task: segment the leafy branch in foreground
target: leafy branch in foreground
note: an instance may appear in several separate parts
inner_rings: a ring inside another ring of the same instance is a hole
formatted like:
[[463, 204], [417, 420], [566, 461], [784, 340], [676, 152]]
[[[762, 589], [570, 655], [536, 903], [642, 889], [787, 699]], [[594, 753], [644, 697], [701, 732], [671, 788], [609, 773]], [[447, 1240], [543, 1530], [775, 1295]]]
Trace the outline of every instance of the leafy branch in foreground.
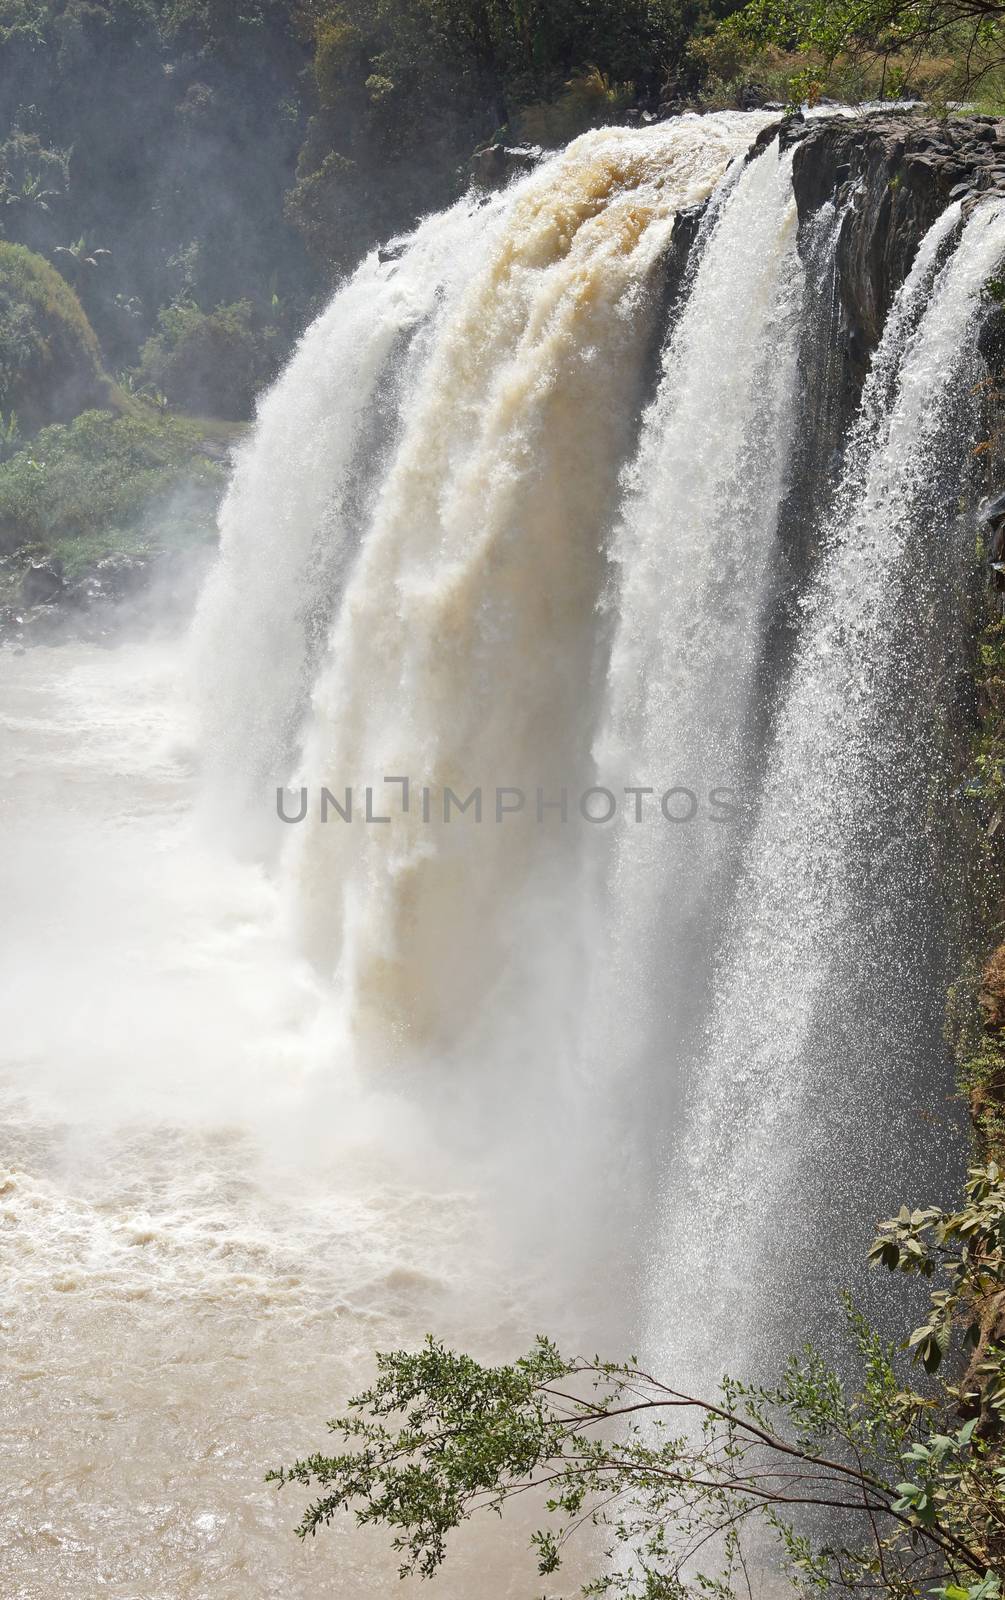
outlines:
[[754, 1527], [766, 1529], [777, 1542], [779, 1561], [799, 1594], [873, 1594], [958, 1600], [1000, 1600], [1005, 1560], [1005, 1471], [996, 1443], [1005, 1400], [1005, 1350], [994, 1340], [994, 1318], [1005, 1290], [1005, 1185], [994, 1165], [972, 1170], [960, 1212], [906, 1211], [881, 1225], [870, 1258], [890, 1268], [935, 1280], [929, 1319], [905, 1344], [930, 1375], [969, 1344], [980, 1348], [964, 1381], [925, 1395], [903, 1386], [897, 1356], [846, 1299], [845, 1314], [858, 1382], [851, 1388], [811, 1345], [790, 1359], [774, 1388], [725, 1381], [714, 1402], [673, 1388], [637, 1364], [566, 1358], [545, 1338], [513, 1365], [486, 1366], [429, 1338], [419, 1352], [380, 1353], [376, 1382], [329, 1425], [345, 1447], [336, 1455], [317, 1454], [268, 1475], [272, 1482], [317, 1488], [297, 1532], [306, 1538], [344, 1512], [390, 1531], [402, 1574], [434, 1575], [445, 1560], [449, 1535], [480, 1510], [496, 1511], [528, 1491], [542, 1507], [542, 1526], [531, 1536], [540, 1575], [556, 1574], [571, 1539], [584, 1528], [600, 1529], [608, 1546], [602, 1574], [580, 1592], [636, 1600], [754, 1596]]

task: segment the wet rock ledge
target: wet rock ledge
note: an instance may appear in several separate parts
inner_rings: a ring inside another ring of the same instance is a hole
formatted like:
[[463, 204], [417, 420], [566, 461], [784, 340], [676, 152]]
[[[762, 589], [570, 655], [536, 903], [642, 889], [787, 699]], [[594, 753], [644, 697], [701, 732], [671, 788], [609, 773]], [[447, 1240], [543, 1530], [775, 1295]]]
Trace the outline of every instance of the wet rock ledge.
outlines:
[[950, 201], [962, 200], [965, 213], [983, 195], [1005, 192], [1005, 119], [977, 116], [942, 123], [920, 112], [815, 119], [787, 118], [779, 130], [782, 147], [794, 147], [793, 182], [802, 225], [828, 200], [840, 211], [847, 205], [837, 246], [837, 283], [842, 306], [849, 389], [857, 394], [892, 300], [908, 271], [924, 234]]

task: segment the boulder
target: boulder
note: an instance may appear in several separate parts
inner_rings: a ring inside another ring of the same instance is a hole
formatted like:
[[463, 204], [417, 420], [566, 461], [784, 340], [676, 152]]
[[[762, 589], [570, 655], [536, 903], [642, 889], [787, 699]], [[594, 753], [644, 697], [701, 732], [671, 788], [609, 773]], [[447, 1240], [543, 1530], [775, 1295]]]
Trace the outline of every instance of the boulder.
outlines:
[[22, 575], [19, 586], [20, 602], [29, 607], [48, 604], [58, 599], [64, 592], [63, 563], [56, 558], [31, 563]]
[[124, 555], [107, 556], [97, 563], [88, 576], [95, 588], [94, 593], [103, 600], [117, 601], [138, 593], [147, 584], [149, 573], [149, 562], [145, 557]]
[[515, 175], [531, 170], [541, 158], [541, 151], [534, 147], [511, 147], [500, 144], [494, 144], [476, 152], [471, 158], [469, 165], [475, 182], [483, 188], [489, 189], [501, 187]]

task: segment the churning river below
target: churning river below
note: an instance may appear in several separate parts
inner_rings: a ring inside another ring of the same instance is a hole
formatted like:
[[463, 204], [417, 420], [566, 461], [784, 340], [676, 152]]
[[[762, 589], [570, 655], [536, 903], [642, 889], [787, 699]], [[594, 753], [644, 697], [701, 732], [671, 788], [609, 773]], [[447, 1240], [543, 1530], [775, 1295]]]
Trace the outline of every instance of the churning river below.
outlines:
[[[303, 1497], [279, 1495], [262, 1481], [267, 1468], [325, 1442], [325, 1421], [372, 1370], [371, 1353], [434, 1332], [493, 1356], [523, 1350], [539, 1326], [563, 1328], [567, 1315], [544, 1284], [520, 1273], [486, 1216], [462, 1156], [451, 1164], [412, 1104], [319, 1075], [324, 999], [281, 942], [274, 894], [261, 873], [201, 844], [172, 645], [41, 648], [4, 659], [0, 739], [3, 1019], [0, 1065], [5, 1169], [0, 1176], [2, 1419], [1, 1591], [5, 1600], [111, 1595], [126, 1600], [277, 1599], [399, 1593], [385, 1545], [340, 1527], [307, 1549], [292, 1534]], [[523, 1593], [511, 1537], [486, 1527], [483, 1549], [470, 1540], [437, 1584], [444, 1596]]]

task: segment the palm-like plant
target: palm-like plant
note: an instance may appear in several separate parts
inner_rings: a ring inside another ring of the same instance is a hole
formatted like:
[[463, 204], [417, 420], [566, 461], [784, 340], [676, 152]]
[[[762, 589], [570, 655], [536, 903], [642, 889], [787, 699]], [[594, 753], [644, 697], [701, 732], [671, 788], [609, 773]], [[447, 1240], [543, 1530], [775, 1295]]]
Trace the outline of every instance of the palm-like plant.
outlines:
[[97, 269], [102, 258], [111, 256], [111, 251], [105, 248], [89, 247], [85, 235], [81, 235], [75, 242], [67, 246], [56, 246], [52, 254], [67, 258], [64, 264], [69, 266], [72, 261], [71, 276], [78, 276], [85, 269]]
[[44, 187], [43, 179], [38, 175], [30, 175], [25, 177], [19, 190], [5, 187], [2, 191], [2, 201], [5, 206], [19, 206], [38, 209], [46, 212], [50, 210], [49, 201], [59, 197], [59, 191]]

